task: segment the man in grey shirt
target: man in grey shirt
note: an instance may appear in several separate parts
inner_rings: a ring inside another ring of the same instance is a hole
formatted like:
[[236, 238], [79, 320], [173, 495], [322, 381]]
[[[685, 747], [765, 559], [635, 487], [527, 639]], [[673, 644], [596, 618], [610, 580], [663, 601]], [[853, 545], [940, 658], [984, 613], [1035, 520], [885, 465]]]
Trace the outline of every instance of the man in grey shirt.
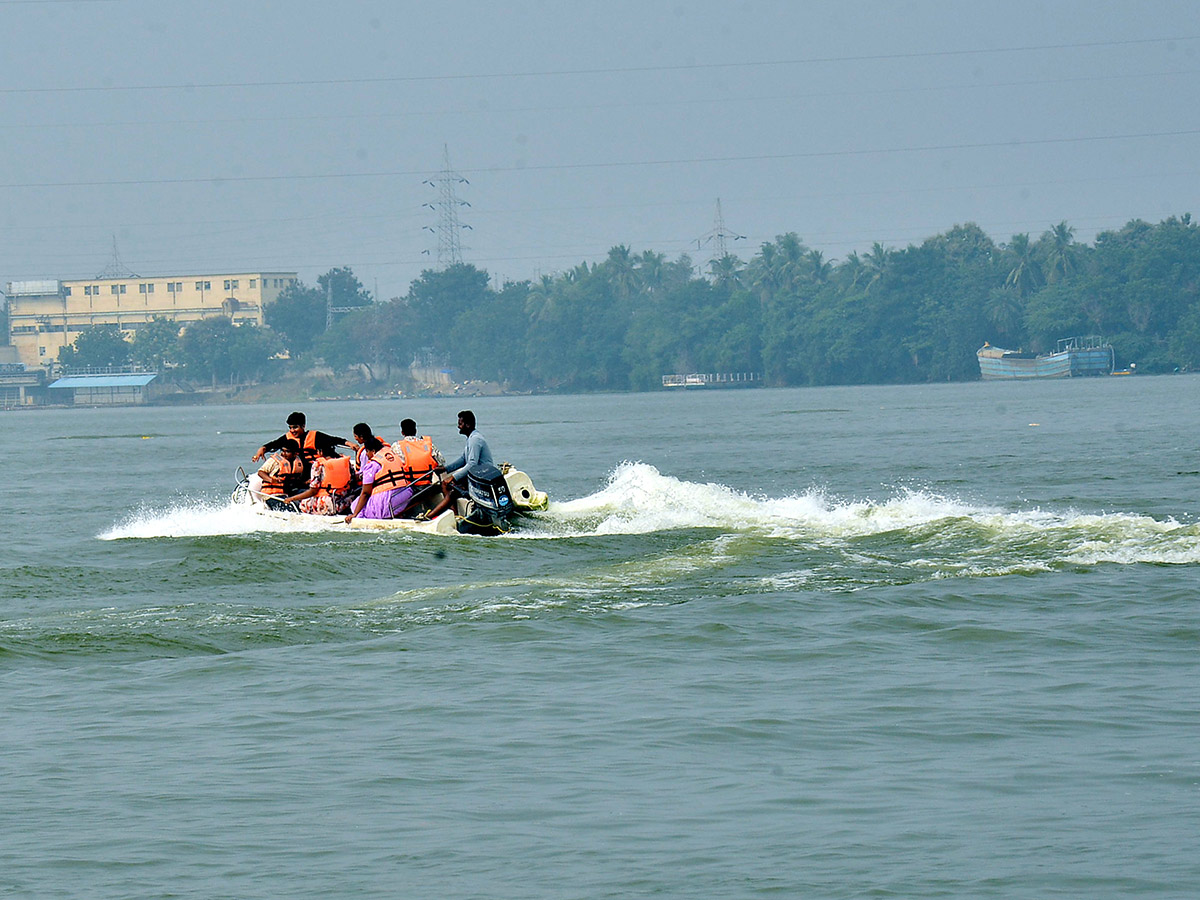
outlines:
[[435, 470], [442, 474], [441, 484], [443, 499], [426, 515], [431, 520], [453, 504], [455, 487], [465, 491], [468, 471], [479, 464], [494, 466], [493, 458], [486, 440], [480, 432], [475, 429], [476, 423], [474, 413], [469, 409], [458, 412], [458, 431], [467, 438], [463, 454], [455, 460]]

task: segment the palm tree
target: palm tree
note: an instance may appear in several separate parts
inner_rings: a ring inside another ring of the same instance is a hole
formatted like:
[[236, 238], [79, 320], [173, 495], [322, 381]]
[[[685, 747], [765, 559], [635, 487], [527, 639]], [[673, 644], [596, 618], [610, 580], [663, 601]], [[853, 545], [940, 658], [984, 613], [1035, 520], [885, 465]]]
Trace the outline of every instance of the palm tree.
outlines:
[[824, 260], [823, 252], [819, 250], [814, 249], [807, 252], [805, 258], [809, 268], [808, 277], [815, 283], [820, 284], [826, 282], [832, 269], [832, 264]]
[[666, 270], [666, 255], [655, 251], [646, 250], [637, 258], [635, 274], [637, 283], [646, 290], [652, 293], [661, 288]]
[[1024, 307], [1017, 289], [1009, 287], [993, 288], [984, 311], [985, 319], [1003, 335], [1014, 337], [1018, 336], [1024, 317]]
[[726, 253], [722, 256], [711, 261], [709, 266], [714, 285], [721, 287], [735, 288], [741, 286], [743, 279], [742, 275], [744, 268], [742, 261], [735, 255]]
[[886, 273], [890, 265], [892, 252], [876, 241], [867, 255], [865, 262], [867, 270], [871, 273], [871, 277], [865, 290], [869, 291]]
[[1005, 286], [1016, 291], [1019, 297], [1024, 297], [1036, 290], [1041, 284], [1041, 273], [1038, 267], [1034, 252], [1034, 246], [1027, 233], [1013, 234], [1007, 249], [1013, 263], [1005, 281]]
[[1077, 266], [1077, 256], [1073, 240], [1075, 230], [1064, 221], [1052, 227], [1042, 238], [1049, 244], [1050, 248], [1046, 261], [1046, 280], [1052, 283], [1073, 273]]
[[840, 280], [849, 280], [849, 290], [854, 291], [859, 281], [866, 273], [866, 264], [856, 251], [850, 251], [845, 260], [837, 269]]
[[634, 261], [629, 247], [622, 244], [610, 249], [605, 263], [606, 273], [609, 281], [619, 297], [628, 298], [636, 287], [637, 280], [634, 265]]

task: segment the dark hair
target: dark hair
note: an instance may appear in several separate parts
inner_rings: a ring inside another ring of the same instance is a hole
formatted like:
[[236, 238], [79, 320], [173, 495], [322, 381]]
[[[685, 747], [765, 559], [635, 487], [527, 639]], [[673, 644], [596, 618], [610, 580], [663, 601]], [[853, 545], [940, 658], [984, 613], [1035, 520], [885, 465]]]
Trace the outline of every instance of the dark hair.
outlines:
[[297, 453], [301, 452], [300, 444], [295, 440], [290, 438], [283, 441], [281, 447], [282, 450], [288, 450]]
[[297, 411], [290, 414], [287, 418], [286, 423], [289, 426], [305, 426], [306, 422], [306, 417], [304, 413]]
[[406, 418], [400, 421], [401, 436], [416, 436], [416, 421], [410, 418]]
[[360, 439], [364, 447], [373, 452], [377, 451], [386, 445], [382, 440], [375, 436], [370, 426], [366, 422], [361, 422], [354, 425], [353, 430], [354, 436]]
[[458, 417], [462, 419], [466, 425], [472, 429], [476, 428], [476, 421], [474, 413], [470, 410], [463, 410], [458, 413]]

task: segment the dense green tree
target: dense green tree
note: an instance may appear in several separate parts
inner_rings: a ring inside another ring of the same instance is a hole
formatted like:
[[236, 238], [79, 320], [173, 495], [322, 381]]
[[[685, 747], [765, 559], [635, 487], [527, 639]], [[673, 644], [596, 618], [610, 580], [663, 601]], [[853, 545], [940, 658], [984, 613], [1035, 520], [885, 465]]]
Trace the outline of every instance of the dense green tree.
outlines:
[[134, 337], [132, 351], [133, 361], [144, 368], [161, 372], [164, 368], [177, 363], [179, 325], [172, 320], [156, 316], [148, 323], [139, 328]]
[[80, 333], [72, 344], [62, 348], [58, 356], [59, 364], [67, 368], [122, 368], [128, 366], [131, 358], [132, 346], [124, 337], [119, 327], [113, 323], [93, 326]]
[[179, 353], [193, 377], [209, 379], [214, 388], [219, 383], [238, 384], [259, 379], [269, 366], [270, 359], [280, 348], [278, 336], [252, 325], [234, 326], [228, 317], [218, 316], [203, 319], [188, 325], [179, 337]]
[[288, 352], [294, 356], [308, 352], [326, 328], [328, 317], [328, 307], [325, 291], [318, 287], [310, 287], [297, 280], [283, 290], [279, 296], [264, 309], [264, 321], [281, 339]]

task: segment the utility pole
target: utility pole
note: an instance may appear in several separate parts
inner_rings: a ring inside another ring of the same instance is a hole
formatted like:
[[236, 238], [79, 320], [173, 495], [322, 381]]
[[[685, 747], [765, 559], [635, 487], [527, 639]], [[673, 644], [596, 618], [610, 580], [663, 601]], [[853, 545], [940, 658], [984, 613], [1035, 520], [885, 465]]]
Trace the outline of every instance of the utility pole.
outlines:
[[462, 230], [472, 230], [470, 225], [459, 223], [458, 207], [470, 207], [469, 203], [457, 196], [457, 186], [470, 182], [451, 168], [448, 153], [448, 146], [444, 145], [444, 169], [432, 179], [426, 179], [423, 183], [432, 187], [438, 192], [438, 201], [422, 204], [438, 214], [438, 224], [434, 226], [424, 226], [424, 230], [435, 233], [438, 239], [437, 256], [438, 267], [442, 269], [462, 263], [462, 248], [460, 234]]

